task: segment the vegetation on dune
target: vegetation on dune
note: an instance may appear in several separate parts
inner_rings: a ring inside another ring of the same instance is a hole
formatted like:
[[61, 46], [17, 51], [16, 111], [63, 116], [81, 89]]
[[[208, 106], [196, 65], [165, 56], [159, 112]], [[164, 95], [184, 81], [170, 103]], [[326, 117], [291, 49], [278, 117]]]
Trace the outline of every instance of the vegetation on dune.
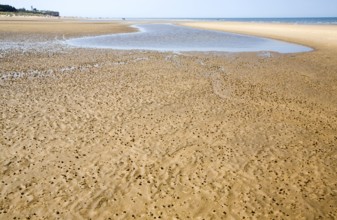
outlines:
[[57, 17], [59, 16], [59, 12], [55, 11], [43, 10], [38, 10], [32, 6], [31, 9], [32, 10], [27, 10], [24, 8], [20, 9], [16, 9], [15, 7], [8, 5], [1, 5], [0, 3], [0, 14], [11, 15], [9, 16], [16, 15], [23, 15], [28, 16], [26, 15], [43, 16], [53, 16]]
[[0, 3], [0, 11], [3, 12], [17, 12], [17, 9], [16, 8], [9, 5], [1, 5]]

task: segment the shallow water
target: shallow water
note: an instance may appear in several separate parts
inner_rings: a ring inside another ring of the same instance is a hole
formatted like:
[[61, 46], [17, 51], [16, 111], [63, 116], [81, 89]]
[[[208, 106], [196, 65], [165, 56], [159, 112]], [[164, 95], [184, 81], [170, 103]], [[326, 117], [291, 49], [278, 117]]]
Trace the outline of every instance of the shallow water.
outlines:
[[272, 51], [282, 53], [290, 53], [307, 52], [312, 50], [311, 48], [299, 45], [275, 40], [231, 33], [224, 32], [204, 30], [167, 24], [144, 24], [133, 26], [139, 29], [139, 32], [107, 35], [91, 37], [78, 38], [67, 40], [67, 43], [73, 46], [92, 48], [108, 48], [120, 50], [144, 50], [167, 51], [201, 51], [205, 52], [209, 51], [224, 52], [245, 52], [268, 51]]

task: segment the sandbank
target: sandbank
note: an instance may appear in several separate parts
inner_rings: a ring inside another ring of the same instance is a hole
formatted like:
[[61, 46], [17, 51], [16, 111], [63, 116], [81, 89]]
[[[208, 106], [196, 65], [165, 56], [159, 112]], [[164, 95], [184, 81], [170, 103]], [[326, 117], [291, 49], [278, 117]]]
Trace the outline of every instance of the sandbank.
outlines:
[[314, 25], [288, 24], [266, 23], [253, 23], [231, 22], [185, 22], [179, 24], [200, 28], [232, 32], [252, 35], [271, 38], [296, 43], [303, 44], [319, 49], [324, 49], [328, 50], [337, 48], [337, 43], [336, 39], [337, 33], [337, 25]]

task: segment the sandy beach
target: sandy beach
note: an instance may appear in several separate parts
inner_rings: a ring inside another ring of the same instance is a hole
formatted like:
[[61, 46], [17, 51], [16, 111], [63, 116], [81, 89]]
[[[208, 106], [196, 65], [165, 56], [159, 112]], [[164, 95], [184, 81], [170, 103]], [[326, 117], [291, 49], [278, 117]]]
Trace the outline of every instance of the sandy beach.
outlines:
[[182, 22], [178, 24], [208, 29], [221, 30], [267, 37], [302, 44], [315, 48], [314, 52], [283, 55], [271, 52], [245, 53], [165, 53], [142, 51], [117, 51], [106, 49], [86, 49], [67, 47], [61, 40], [72, 37], [136, 31], [126, 22], [90, 22], [71, 20], [10, 20], [0, 18], [0, 219], [337, 219], [337, 189], [337, 26], [204, 22]]

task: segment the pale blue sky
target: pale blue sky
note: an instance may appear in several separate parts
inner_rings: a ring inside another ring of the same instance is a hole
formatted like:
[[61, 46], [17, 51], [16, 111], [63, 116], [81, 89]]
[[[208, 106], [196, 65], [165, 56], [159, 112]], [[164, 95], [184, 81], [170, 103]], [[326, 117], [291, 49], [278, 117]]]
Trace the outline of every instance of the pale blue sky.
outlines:
[[0, 4], [9, 4], [19, 8], [24, 7], [28, 9], [32, 6], [42, 10], [43, 9], [56, 10], [60, 12], [62, 16], [102, 17], [194, 17], [223, 17], [227, 18], [232, 17], [337, 17], [337, 0], [206, 0], [115, 0], [25, 0], [0, 0]]

